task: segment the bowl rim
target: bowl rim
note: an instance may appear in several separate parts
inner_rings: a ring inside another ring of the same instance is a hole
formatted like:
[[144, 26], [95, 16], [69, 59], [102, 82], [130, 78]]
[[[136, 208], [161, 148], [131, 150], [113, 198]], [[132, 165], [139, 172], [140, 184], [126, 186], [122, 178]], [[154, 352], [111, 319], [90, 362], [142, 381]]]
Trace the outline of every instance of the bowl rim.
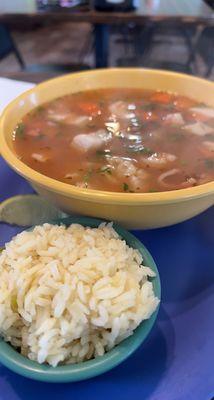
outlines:
[[[111, 350], [107, 352], [102, 356], [82, 363], [53, 367], [32, 361], [20, 354], [9, 344], [0, 337], [0, 362], [14, 372], [31, 379], [47, 382], [73, 382], [88, 379], [97, 376], [114, 368], [130, 356], [143, 342], [149, 334], [156, 320], [158, 314], [160, 303], [149, 319], [145, 320], [135, 329], [133, 334], [124, 340]], [[139, 250], [143, 257], [144, 264], [150, 267], [156, 274], [152, 280], [155, 295], [161, 300], [161, 285], [159, 273], [155, 262], [150, 253], [140, 240], [131, 233], [116, 223], [112, 223], [114, 228], [122, 238], [124, 238], [128, 245]], [[68, 226], [73, 223], [79, 223], [85, 226], [96, 227], [101, 223], [108, 222], [101, 219], [86, 217], [68, 217], [49, 222], [58, 225], [64, 224]]]
[[70, 184], [51, 178], [36, 171], [22, 162], [8, 146], [4, 132], [4, 127], [5, 119], [11, 114], [14, 107], [19, 102], [25, 99], [25, 98], [41, 88], [47, 88], [57, 82], [63, 81], [67, 79], [84, 76], [97, 75], [111, 75], [117, 73], [148, 73], [154, 76], [163, 75], [161, 76], [181, 77], [185, 80], [192, 80], [195, 82], [202, 82], [208, 85], [212, 85], [214, 90], [214, 82], [209, 81], [201, 78], [180, 73], [155, 69], [137, 68], [111, 68], [109, 69], [104, 69], [85, 71], [71, 74], [67, 74], [60, 77], [54, 78], [41, 83], [26, 91], [10, 102], [4, 110], [0, 118], [0, 151], [3, 157], [10, 166], [23, 177], [42, 187], [54, 192], [78, 199], [86, 200], [91, 202], [98, 201], [103, 204], [126, 204], [131, 205], [153, 204], [177, 202], [181, 200], [190, 200], [195, 197], [202, 197], [214, 193], [214, 181], [209, 182], [198, 186], [175, 190], [159, 192], [145, 193], [123, 193], [92, 189], [80, 188]]

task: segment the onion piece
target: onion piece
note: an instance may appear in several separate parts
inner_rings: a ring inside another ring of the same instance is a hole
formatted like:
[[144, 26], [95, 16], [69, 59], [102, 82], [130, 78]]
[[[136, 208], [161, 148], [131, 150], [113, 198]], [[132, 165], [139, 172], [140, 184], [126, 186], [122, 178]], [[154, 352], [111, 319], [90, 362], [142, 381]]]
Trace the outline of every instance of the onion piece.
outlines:
[[[158, 182], [164, 187], [168, 189], [173, 189], [176, 185], [172, 183], [169, 183], [165, 182], [165, 179], [169, 177], [178, 174], [176, 173], [180, 173], [180, 170], [175, 168], [161, 174], [158, 178]], [[196, 183], [196, 179], [191, 177], [187, 179], [187, 181], [182, 182], [179, 186], [183, 188], [192, 186]]]
[[46, 162], [48, 159], [49, 158], [44, 155], [39, 153], [32, 153], [31, 157], [35, 160], [39, 162]]
[[200, 114], [208, 118], [214, 118], [214, 109], [210, 107], [194, 107], [190, 109], [193, 113]]

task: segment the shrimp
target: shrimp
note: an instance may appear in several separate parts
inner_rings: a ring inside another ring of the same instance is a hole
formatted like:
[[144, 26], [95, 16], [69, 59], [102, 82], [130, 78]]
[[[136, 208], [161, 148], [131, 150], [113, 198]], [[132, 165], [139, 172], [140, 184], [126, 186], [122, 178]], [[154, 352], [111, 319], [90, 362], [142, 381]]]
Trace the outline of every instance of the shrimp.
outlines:
[[149, 158], [142, 157], [141, 160], [143, 164], [150, 167], [155, 169], [155, 168], [159, 169], [160, 168], [168, 167], [168, 165], [174, 162], [177, 158], [175, 155], [167, 153], [161, 152], [163, 153], [155, 153], [148, 157]]

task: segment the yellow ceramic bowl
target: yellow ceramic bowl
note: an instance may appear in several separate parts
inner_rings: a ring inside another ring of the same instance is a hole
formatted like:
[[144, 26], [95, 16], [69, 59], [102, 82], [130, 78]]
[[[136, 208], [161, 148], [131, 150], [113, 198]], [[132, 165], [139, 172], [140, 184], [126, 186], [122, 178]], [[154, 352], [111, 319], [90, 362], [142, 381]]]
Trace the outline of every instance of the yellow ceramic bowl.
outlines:
[[3, 113], [0, 123], [0, 151], [3, 157], [15, 171], [27, 179], [39, 194], [43, 195], [67, 213], [76, 213], [115, 221], [128, 228], [151, 228], [165, 226], [183, 221], [196, 215], [210, 207], [214, 202], [214, 182], [201, 185], [196, 187], [167, 192], [138, 194], [130, 193], [120, 193], [83, 189], [52, 179], [33, 170], [18, 159], [13, 149], [12, 134], [14, 128], [24, 115], [35, 107], [60, 96], [89, 89], [118, 87], [118, 89], [123, 87], [167, 90], [191, 97], [208, 104], [214, 107], [214, 83], [191, 76], [165, 71], [137, 69], [109, 69], [71, 74], [45, 82], [26, 92], [10, 103]]

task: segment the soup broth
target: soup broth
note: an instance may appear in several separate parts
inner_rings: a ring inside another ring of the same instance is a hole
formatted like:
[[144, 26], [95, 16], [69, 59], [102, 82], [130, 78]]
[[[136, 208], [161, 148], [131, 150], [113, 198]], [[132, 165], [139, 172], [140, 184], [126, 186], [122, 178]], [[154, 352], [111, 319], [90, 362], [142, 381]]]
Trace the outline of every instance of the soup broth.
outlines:
[[17, 126], [13, 134], [15, 151], [19, 158], [26, 164], [35, 170], [50, 177], [79, 187], [118, 192], [158, 192], [191, 187], [214, 180], [214, 109], [186, 97], [165, 92], [151, 91], [139, 89], [100, 89], [91, 91], [86, 91], [65, 96], [40, 106], [25, 116]]

